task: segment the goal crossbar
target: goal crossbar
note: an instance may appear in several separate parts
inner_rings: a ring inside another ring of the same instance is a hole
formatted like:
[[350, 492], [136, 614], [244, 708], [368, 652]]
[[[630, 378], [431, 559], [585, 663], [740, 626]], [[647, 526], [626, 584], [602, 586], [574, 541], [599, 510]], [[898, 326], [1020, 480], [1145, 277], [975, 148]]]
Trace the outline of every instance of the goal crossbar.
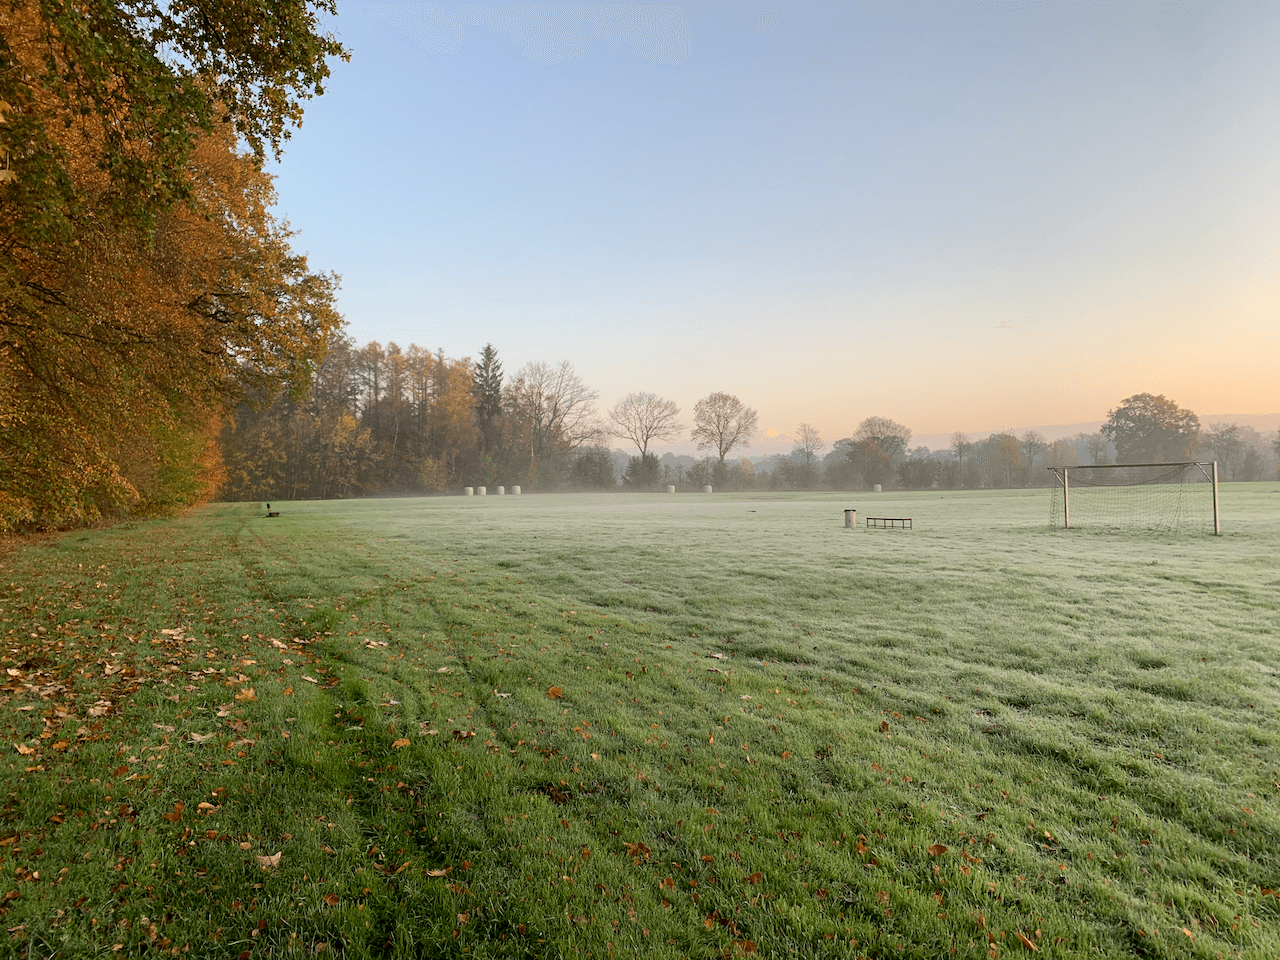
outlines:
[[[1207, 527], [1211, 503], [1212, 533], [1221, 534], [1218, 491], [1217, 461], [1182, 461], [1175, 462], [1065, 466], [1051, 466], [1047, 468], [1057, 480], [1051, 505], [1050, 525], [1054, 528], [1070, 529], [1081, 524], [1072, 523], [1072, 494], [1074, 489], [1078, 499], [1089, 498], [1091, 508], [1098, 506], [1092, 501], [1109, 497], [1105, 508], [1091, 510], [1093, 520], [1111, 527], [1138, 526], [1166, 529], [1195, 524], [1195, 514], [1203, 512]], [[1162, 502], [1143, 515], [1122, 492], [1122, 488], [1153, 488], [1161, 491], [1163, 495], [1153, 494], [1145, 499], [1159, 498]], [[1186, 487], [1203, 485], [1211, 489], [1211, 498], [1188, 497], [1182, 494]], [[1110, 496], [1103, 491], [1118, 491]]]

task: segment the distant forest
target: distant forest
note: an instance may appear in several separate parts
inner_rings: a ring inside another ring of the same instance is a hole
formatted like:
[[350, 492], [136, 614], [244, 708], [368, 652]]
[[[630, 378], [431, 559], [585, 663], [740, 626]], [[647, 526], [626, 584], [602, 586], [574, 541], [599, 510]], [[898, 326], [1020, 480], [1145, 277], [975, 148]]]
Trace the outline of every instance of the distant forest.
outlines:
[[[646, 393], [633, 393], [606, 412], [597, 408], [598, 393], [583, 382], [570, 364], [531, 363], [507, 377], [496, 349], [486, 345], [477, 361], [447, 358], [443, 352], [337, 339], [304, 389], [245, 399], [221, 435], [225, 477], [218, 497], [225, 500], [301, 499], [458, 492], [465, 486], [521, 485], [523, 490], [701, 490], [705, 484], [726, 491], [823, 490], [1009, 488], [1049, 486], [1049, 466], [1198, 458], [1217, 460], [1224, 480], [1259, 480], [1277, 476], [1280, 434], [1269, 436], [1234, 422], [1201, 426], [1194, 414], [1161, 397], [1141, 393], [1120, 403], [1100, 432], [1051, 441], [1034, 431], [995, 434], [976, 441], [956, 432], [944, 450], [911, 445], [912, 429], [885, 417], [850, 412], [850, 435], [825, 442], [810, 424], [797, 424], [794, 449], [788, 454], [746, 457], [757, 414], [736, 397], [714, 393], [698, 403], [690, 429], [672, 402]], [[650, 452], [649, 443], [692, 439], [711, 452], [703, 458]], [[626, 438], [632, 450], [609, 447], [613, 438]]]

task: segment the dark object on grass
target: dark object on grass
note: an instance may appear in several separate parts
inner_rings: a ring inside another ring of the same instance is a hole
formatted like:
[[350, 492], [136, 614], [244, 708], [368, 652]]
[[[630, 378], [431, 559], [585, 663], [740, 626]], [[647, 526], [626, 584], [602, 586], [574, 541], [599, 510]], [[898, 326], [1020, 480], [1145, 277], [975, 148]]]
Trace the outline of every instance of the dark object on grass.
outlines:
[[269, 501], [266, 505], [266, 515], [268, 518], [273, 517], [278, 517], [280, 512], [276, 511], [272, 511], [270, 508], [270, 504]]
[[868, 528], [887, 528], [912, 529], [912, 518], [870, 517], [866, 517], [866, 524]]

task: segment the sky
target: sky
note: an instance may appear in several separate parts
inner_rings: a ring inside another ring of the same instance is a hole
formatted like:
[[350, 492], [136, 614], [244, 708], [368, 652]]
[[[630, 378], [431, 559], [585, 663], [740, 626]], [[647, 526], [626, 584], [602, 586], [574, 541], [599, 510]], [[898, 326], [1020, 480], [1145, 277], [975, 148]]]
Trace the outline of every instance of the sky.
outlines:
[[379, 4], [342, 0], [328, 27], [350, 50], [273, 166], [282, 218], [314, 268], [342, 275], [338, 305], [356, 342], [412, 344], [470, 358], [492, 342], [509, 376], [529, 361], [570, 362], [606, 410], [626, 393], [645, 390], [676, 401], [689, 423], [696, 400], [716, 390], [731, 393], [759, 411], [761, 430], [751, 453], [785, 447], [801, 421], [816, 425], [827, 443], [849, 435], [866, 415], [886, 416], [910, 426], [917, 437], [1099, 421], [1130, 394], [1157, 392], [1202, 415], [1280, 415], [1280, 3], [1005, 0], [637, 4]]

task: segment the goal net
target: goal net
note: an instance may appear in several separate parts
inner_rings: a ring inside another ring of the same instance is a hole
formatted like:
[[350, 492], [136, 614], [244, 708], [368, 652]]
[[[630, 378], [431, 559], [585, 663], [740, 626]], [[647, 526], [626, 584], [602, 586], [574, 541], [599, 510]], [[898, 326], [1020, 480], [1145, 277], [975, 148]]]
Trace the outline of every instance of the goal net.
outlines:
[[1177, 463], [1061, 467], [1047, 468], [1055, 475], [1049, 525], [1055, 529], [1129, 530], [1150, 530], [1164, 532], [1220, 533], [1216, 462], [1181, 462]]

